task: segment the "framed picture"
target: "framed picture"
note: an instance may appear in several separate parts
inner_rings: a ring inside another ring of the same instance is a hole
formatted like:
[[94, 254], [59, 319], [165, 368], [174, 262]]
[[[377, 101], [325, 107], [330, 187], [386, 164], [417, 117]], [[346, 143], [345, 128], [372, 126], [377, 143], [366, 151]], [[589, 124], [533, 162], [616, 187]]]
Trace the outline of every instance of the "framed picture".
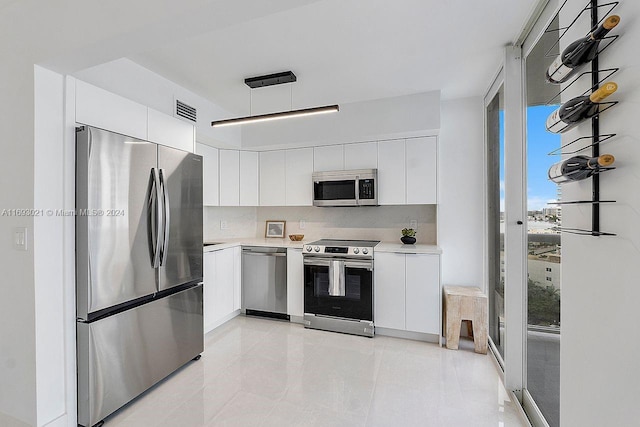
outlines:
[[265, 237], [270, 238], [285, 238], [285, 220], [267, 220], [265, 228]]

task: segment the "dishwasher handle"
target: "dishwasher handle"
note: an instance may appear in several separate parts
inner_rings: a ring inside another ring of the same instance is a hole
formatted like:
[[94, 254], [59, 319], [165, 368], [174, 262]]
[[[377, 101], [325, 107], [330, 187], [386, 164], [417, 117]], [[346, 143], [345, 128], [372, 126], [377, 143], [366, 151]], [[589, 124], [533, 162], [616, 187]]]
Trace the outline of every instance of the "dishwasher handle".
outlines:
[[254, 252], [243, 250], [243, 255], [258, 256], [280, 257], [285, 257], [288, 255], [285, 253], [281, 253], [283, 252], [278, 253], [276, 252], [272, 253], [262, 252]]

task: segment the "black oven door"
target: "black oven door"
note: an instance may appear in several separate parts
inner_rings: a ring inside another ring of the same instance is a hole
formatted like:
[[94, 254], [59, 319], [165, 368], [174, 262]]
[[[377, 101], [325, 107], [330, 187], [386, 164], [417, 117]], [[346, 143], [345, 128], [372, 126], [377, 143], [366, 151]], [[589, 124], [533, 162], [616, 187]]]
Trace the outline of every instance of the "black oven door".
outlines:
[[373, 321], [373, 269], [371, 260], [356, 260], [306, 257], [304, 261], [304, 312], [310, 314], [323, 315], [358, 320]]

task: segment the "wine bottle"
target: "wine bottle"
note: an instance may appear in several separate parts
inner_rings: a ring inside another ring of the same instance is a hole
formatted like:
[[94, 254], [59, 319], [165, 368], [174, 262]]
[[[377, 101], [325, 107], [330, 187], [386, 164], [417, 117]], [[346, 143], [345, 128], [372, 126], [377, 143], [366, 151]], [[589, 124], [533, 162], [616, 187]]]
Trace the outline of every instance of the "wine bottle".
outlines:
[[563, 161], [557, 163], [551, 166], [548, 172], [549, 179], [557, 183], [582, 180], [590, 177], [604, 167], [611, 166], [615, 160], [614, 156], [609, 154], [604, 154], [597, 157], [579, 156], [575, 156]]
[[546, 123], [546, 129], [551, 132], [556, 133], [562, 133], [572, 128], [581, 122], [594, 116], [599, 113], [599, 105], [598, 103], [616, 91], [618, 86], [613, 82], [608, 82], [590, 95], [579, 96], [568, 101], [561, 106], [548, 116]]
[[580, 69], [580, 67], [592, 61], [598, 53], [600, 41], [605, 37], [608, 32], [618, 25], [620, 18], [618, 15], [612, 15], [605, 20], [602, 24], [585, 37], [575, 41], [565, 48], [562, 53], [549, 67], [546, 73], [546, 78], [548, 82], [558, 84], [566, 81]]

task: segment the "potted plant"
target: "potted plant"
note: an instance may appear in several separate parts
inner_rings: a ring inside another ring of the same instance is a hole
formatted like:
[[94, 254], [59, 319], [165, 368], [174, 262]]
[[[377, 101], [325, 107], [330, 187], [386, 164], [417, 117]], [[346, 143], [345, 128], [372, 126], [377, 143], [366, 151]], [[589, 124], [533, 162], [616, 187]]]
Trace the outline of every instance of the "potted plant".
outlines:
[[410, 228], [405, 228], [402, 230], [402, 234], [401, 241], [405, 244], [414, 244], [416, 241], [416, 237], [415, 239], [416, 232], [414, 229]]

